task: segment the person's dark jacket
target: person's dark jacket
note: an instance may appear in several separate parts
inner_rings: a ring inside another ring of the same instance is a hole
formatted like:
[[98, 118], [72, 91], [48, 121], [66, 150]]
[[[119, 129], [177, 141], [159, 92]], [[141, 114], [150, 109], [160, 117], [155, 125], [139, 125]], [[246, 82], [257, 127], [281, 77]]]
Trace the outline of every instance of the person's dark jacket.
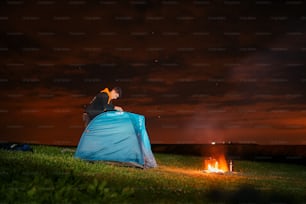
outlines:
[[109, 98], [108, 94], [104, 92], [100, 92], [94, 97], [90, 103], [86, 108], [85, 111], [88, 115], [91, 120], [98, 115], [103, 112], [114, 110], [114, 106], [110, 101], [109, 103]]

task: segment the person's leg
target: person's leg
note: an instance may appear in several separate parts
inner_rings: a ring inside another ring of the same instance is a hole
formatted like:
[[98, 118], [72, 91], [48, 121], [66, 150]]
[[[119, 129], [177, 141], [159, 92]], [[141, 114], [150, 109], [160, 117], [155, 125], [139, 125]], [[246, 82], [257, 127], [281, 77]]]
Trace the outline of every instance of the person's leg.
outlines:
[[85, 129], [88, 125], [90, 121], [90, 118], [86, 112], [83, 113], [83, 120]]

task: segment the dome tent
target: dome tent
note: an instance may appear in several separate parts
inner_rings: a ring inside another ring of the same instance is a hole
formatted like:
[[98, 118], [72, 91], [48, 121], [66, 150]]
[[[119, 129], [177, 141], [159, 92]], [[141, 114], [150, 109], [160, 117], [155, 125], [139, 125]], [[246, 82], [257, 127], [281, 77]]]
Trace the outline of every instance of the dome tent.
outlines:
[[145, 120], [144, 116], [128, 112], [109, 111], [109, 112], [102, 113], [95, 117], [89, 124], [84, 131], [78, 145], [75, 155], [76, 158], [91, 161], [107, 161], [124, 163], [143, 168], [152, 168], [157, 166], [154, 156], [151, 150], [151, 146], [145, 126]]

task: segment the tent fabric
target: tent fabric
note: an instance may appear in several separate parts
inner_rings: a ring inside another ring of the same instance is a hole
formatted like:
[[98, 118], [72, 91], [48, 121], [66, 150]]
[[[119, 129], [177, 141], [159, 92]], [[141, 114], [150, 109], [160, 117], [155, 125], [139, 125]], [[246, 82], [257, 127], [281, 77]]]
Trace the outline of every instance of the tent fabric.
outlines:
[[151, 145], [145, 126], [145, 118], [144, 116], [128, 112], [108, 111], [109, 112], [102, 113], [95, 117], [88, 125], [84, 131], [78, 145], [75, 155], [78, 158], [90, 161], [106, 161], [126, 163], [144, 168], [152, 168], [157, 166], [154, 156], [151, 150]]

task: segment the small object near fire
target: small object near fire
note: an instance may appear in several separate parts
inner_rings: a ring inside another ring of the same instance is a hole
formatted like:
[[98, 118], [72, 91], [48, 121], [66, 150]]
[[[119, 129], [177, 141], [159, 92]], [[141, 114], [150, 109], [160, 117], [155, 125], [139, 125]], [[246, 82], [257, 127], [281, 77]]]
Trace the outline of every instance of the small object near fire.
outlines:
[[229, 162], [229, 171], [232, 172], [233, 170], [233, 164], [231, 159]]

